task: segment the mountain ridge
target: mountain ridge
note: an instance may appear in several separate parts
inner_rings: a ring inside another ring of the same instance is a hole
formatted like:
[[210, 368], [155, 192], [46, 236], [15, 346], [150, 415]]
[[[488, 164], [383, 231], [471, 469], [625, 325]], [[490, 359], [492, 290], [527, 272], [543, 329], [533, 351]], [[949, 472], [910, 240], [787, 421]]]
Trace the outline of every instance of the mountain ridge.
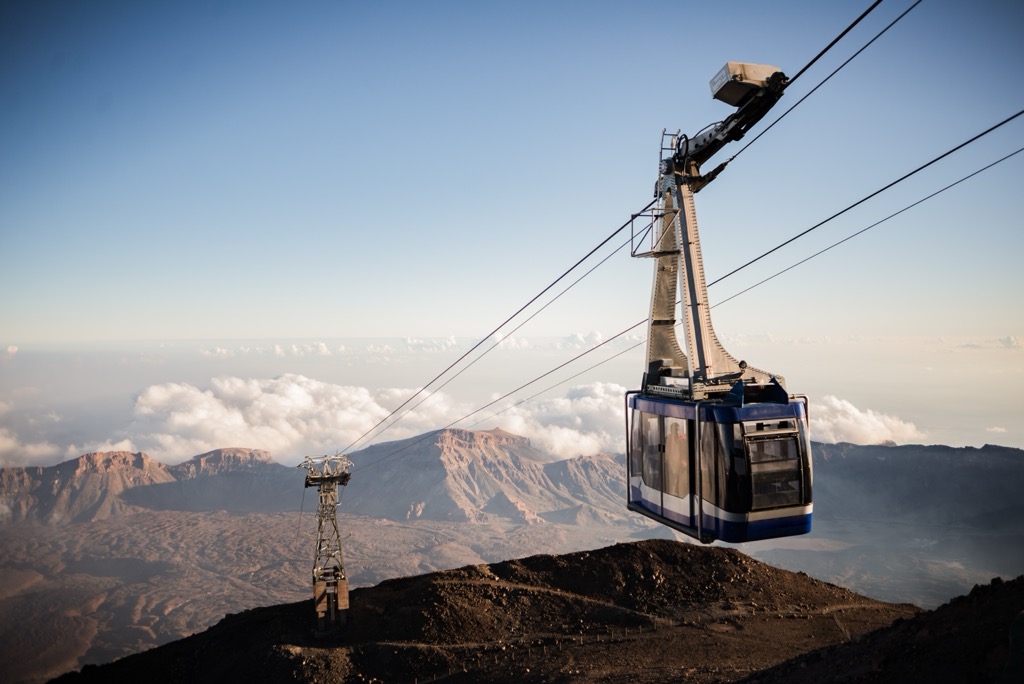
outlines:
[[[570, 519], [558, 512], [583, 507], [615, 510], [626, 493], [617, 471], [624, 462], [620, 456], [609, 454], [583, 455], [563, 460], [532, 446], [529, 439], [499, 429], [480, 431], [447, 428], [409, 439], [377, 444], [351, 454], [355, 479], [343, 492], [346, 510], [397, 521], [428, 520], [477, 523], [495, 519], [542, 524], [551, 519]], [[164, 465], [142, 452], [92, 452], [50, 467], [0, 468], [0, 523], [41, 522], [46, 524], [95, 521], [143, 510], [223, 510], [244, 512], [297, 510], [303, 506], [303, 471], [277, 463], [266, 450], [227, 446], [206, 452], [176, 465]], [[616, 516], [595, 514], [584, 517], [609, 521]]]
[[[536, 522], [573, 519], [573, 511], [609, 511], [614, 518], [624, 497], [623, 458], [620, 454], [593, 454], [562, 460], [532, 446], [529, 439], [500, 430], [477, 431], [449, 428], [402, 440], [377, 444], [352, 453], [354, 479], [344, 492], [345, 510], [398, 521], [424, 520], [481, 522], [495, 517]], [[176, 465], [165, 465], [141, 452], [91, 452], [50, 467], [0, 468], [0, 524], [34, 521], [50, 524], [93, 521], [146, 509], [171, 510], [286, 511], [303, 506], [302, 471], [279, 463], [263, 449], [227, 447], [202, 453]], [[910, 506], [918, 518], [956, 522], [962, 514], [947, 502], [966, 498], [980, 505], [974, 517], [990, 517], [999, 526], [1010, 525], [1024, 509], [1013, 497], [1024, 467], [1024, 451], [990, 444], [979, 448], [912, 445], [893, 446], [814, 443], [816, 463], [815, 498], [827, 504], [816, 508], [816, 517], [833, 515], [826, 502], [843, 501], [843, 514], [863, 517], [901, 515]], [[1003, 510], [989, 509], [989, 502], [1004, 502]]]
[[91, 452], [51, 467], [41, 467], [0, 469], [0, 522], [18, 522], [33, 518], [51, 524], [101, 520], [127, 511], [131, 507], [119, 497], [123, 492], [139, 486], [160, 484], [173, 481], [174, 477], [167, 466], [152, 459], [143, 452], [113, 451], [109, 452]]
[[220, 477], [232, 477], [243, 473], [250, 476], [262, 474], [267, 482], [294, 470], [275, 462], [265, 450], [228, 447], [206, 452], [180, 464], [166, 465], [141, 452], [117, 451], [88, 453], [53, 466], [0, 469], [0, 523], [39, 522], [52, 525], [73, 522], [92, 522], [160, 505], [172, 491], [180, 497], [197, 499], [196, 489], [209, 489], [208, 481]]
[[[584, 504], [616, 508], [625, 496], [624, 483], [616, 472], [623, 459], [609, 454], [583, 455], [568, 459], [558, 459], [532, 446], [528, 439], [501, 430], [481, 431], [446, 429], [416, 438], [372, 446], [350, 455], [353, 465], [353, 479], [344, 495], [345, 509], [393, 520], [424, 520], [483, 522], [493, 516], [542, 523], [547, 515]], [[369, 475], [374, 483], [388, 487], [386, 499], [372, 487], [360, 486]]]

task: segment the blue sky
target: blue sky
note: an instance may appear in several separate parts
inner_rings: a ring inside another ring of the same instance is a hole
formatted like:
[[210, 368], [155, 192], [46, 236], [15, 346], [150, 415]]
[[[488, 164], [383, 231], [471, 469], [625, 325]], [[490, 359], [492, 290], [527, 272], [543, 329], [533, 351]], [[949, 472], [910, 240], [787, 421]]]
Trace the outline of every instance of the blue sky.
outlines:
[[[284, 460], [309, 449], [343, 448], [370, 416], [383, 415], [492, 329], [651, 199], [661, 129], [696, 131], [731, 111], [710, 97], [707, 81], [728, 60], [772, 63], [793, 75], [870, 3], [736, 2], [727, 14], [712, 3], [647, 2], [223, 3], [36, 2], [4, 5], [0, 21], [0, 450], [5, 463], [54, 462], [86, 449], [123, 445], [179, 460], [229, 440], [266, 440]], [[781, 277], [715, 309], [716, 328], [732, 352], [788, 378], [790, 390], [810, 393], [819, 407], [819, 438], [1024, 445], [1024, 323], [1022, 154]], [[744, 153], [697, 200], [709, 282], [1024, 107], [1017, 81], [1024, 70], [1024, 12], [1019, 3], [925, 1]], [[409, 419], [407, 430], [430, 429], [564, 361], [580, 341], [606, 339], [646, 316], [652, 264], [620, 252], [431, 402], [446, 408]], [[1024, 145], [1024, 117], [711, 289], [717, 302]], [[532, 404], [518, 426], [546, 443], [613, 448], [617, 429], [579, 421], [581, 402], [595, 403], [639, 382], [642, 360], [636, 352], [582, 376]], [[888, 0], [789, 90], [777, 109], [780, 114], [912, 3]], [[279, 426], [268, 432], [265, 399], [278, 393], [308, 407], [278, 411]], [[339, 409], [326, 422], [314, 406], [328, 393], [358, 416]], [[218, 394], [217, 379], [238, 379], [251, 394]], [[204, 414], [237, 427], [202, 429]]]

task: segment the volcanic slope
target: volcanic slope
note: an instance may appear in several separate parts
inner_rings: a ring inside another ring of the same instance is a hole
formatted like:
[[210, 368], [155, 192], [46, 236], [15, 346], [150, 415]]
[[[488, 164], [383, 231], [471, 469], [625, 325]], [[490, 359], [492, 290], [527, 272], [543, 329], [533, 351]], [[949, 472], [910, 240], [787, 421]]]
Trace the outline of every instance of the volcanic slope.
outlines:
[[826, 681], [839, 683], [934, 682], [1017, 684], [1024, 681], [1024, 575], [1008, 582], [997, 578], [987, 585], [974, 587], [969, 594], [957, 597], [933, 611], [925, 611], [909, 619], [898, 620], [890, 627], [873, 633], [851, 643], [827, 647], [804, 655], [745, 679], [743, 684], [815, 684]]
[[699, 546], [665, 540], [649, 540], [559, 556], [543, 555], [392, 580], [352, 592], [348, 628], [333, 642], [316, 641], [309, 637], [313, 613], [310, 601], [252, 610], [227, 617], [208, 631], [105, 665], [88, 667], [57, 680], [72, 682], [114, 681], [215, 682], [248, 680], [318, 682], [412, 681], [507, 682], [599, 681], [604, 682], [731, 682], [817, 649], [858, 639], [899, 619], [913, 618], [920, 609], [877, 601], [797, 573], [772, 568], [731, 549]]
[[625, 492], [621, 484], [622, 460], [608, 455], [583, 456], [563, 461], [532, 446], [528, 439], [498, 429], [485, 431], [446, 429], [405, 440], [374, 445], [351, 455], [353, 463], [353, 485], [345, 491], [344, 509], [365, 515], [396, 520], [434, 520], [479, 523], [497, 517], [520, 523], [609, 521], [608, 512], [622, 511]]

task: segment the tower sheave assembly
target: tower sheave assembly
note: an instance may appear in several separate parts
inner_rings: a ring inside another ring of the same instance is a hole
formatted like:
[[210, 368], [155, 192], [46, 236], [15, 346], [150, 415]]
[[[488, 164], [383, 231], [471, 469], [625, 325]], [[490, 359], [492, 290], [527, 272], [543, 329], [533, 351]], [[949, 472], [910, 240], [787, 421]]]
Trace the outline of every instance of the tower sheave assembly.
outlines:
[[315, 559], [312, 573], [314, 602], [317, 619], [317, 635], [329, 634], [345, 624], [349, 604], [347, 579], [344, 569], [341, 541], [336, 515], [338, 503], [338, 485], [346, 486], [351, 476], [349, 469], [353, 464], [345, 455], [308, 456], [299, 467], [306, 469], [305, 487], [317, 487], [319, 494], [317, 517], [318, 526]]

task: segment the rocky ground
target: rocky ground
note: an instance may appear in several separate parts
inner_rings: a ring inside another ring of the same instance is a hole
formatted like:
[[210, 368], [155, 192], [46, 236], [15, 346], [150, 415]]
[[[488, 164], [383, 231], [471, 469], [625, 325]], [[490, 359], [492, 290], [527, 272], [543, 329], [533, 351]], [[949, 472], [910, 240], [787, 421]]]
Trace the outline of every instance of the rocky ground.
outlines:
[[[213, 626], [227, 614], [299, 601], [309, 596], [316, 519], [309, 513], [242, 514], [157, 511], [64, 526], [25, 525], [0, 527], [0, 682], [36, 684], [87, 664], [101, 664], [183, 638]], [[389, 579], [543, 553], [562, 553], [636, 540], [629, 530], [545, 524], [524, 526], [423, 521], [413, 524], [346, 516], [340, 520], [345, 538], [345, 564], [352, 587], [368, 587]]]
[[[825, 646], [854, 643], [858, 634], [893, 622], [912, 609], [850, 595], [840, 601], [814, 596], [821, 582], [762, 566], [753, 557], [883, 600], [933, 608], [995, 577], [1014, 578], [1024, 569], [1019, 492], [1021, 450], [875, 447], [817, 445], [815, 531], [808, 535], [723, 549], [681, 551], [642, 563], [624, 551], [639, 539], [673, 539], [671, 531], [625, 511], [621, 455], [552, 461], [508, 433], [442, 431], [403, 443], [371, 447], [343, 502], [346, 572], [355, 591], [353, 630], [330, 650], [304, 640], [309, 631], [307, 595], [315, 525], [301, 470], [277, 464], [259, 449], [221, 449], [172, 467], [126, 451], [86, 455], [53, 467], [0, 469], [0, 681], [35, 684], [89, 664], [107, 663], [201, 632], [231, 613], [249, 639], [262, 619], [281, 622], [254, 646], [259, 653], [231, 666], [241, 672], [279, 652], [300, 679], [312, 681], [315, 663], [332, 663], [356, 682], [361, 677], [419, 680], [440, 676], [500, 680], [504, 677], [579, 678], [721, 681], [768, 674], [763, 669]], [[992, 587], [1009, 605], [1001, 614], [973, 594], [966, 612], [992, 618], [972, 634], [1003, 628], [1020, 604], [1007, 582]], [[218, 645], [195, 672], [233, 662]], [[951, 495], [949, 482], [971, 482], [969, 496]], [[472, 635], [443, 635], [454, 625], [476, 626]], [[815, 671], [814, 660], [804, 660], [788, 678]], [[402, 595], [382, 609], [377, 598], [402, 589]], [[194, 638], [222, 640], [224, 626]], [[744, 574], [729, 575], [734, 558], [743, 558]], [[401, 469], [387, 454], [405, 448]], [[541, 556], [503, 565], [505, 559], [561, 553], [564, 557]], [[898, 655], [918, 646], [916, 640], [892, 651]], [[650, 606], [637, 603], [649, 593], [659, 598]], [[985, 643], [1006, 644], [1001, 631]], [[581, 584], [591, 574], [608, 581]], [[915, 631], [926, 642], [935, 630]]]
[[773, 568], [733, 550], [653, 540], [558, 556], [544, 555], [393, 580], [352, 592], [347, 628], [333, 640], [312, 638], [313, 613], [310, 600], [231, 615], [206, 632], [103, 666], [90, 666], [59, 679], [63, 682], [146, 681], [453, 682], [647, 682], [994, 681], [1002, 672], [1010, 652], [1008, 635], [1013, 618], [1024, 609], [1024, 577], [983, 587], [934, 611], [877, 601], [803, 575]]

